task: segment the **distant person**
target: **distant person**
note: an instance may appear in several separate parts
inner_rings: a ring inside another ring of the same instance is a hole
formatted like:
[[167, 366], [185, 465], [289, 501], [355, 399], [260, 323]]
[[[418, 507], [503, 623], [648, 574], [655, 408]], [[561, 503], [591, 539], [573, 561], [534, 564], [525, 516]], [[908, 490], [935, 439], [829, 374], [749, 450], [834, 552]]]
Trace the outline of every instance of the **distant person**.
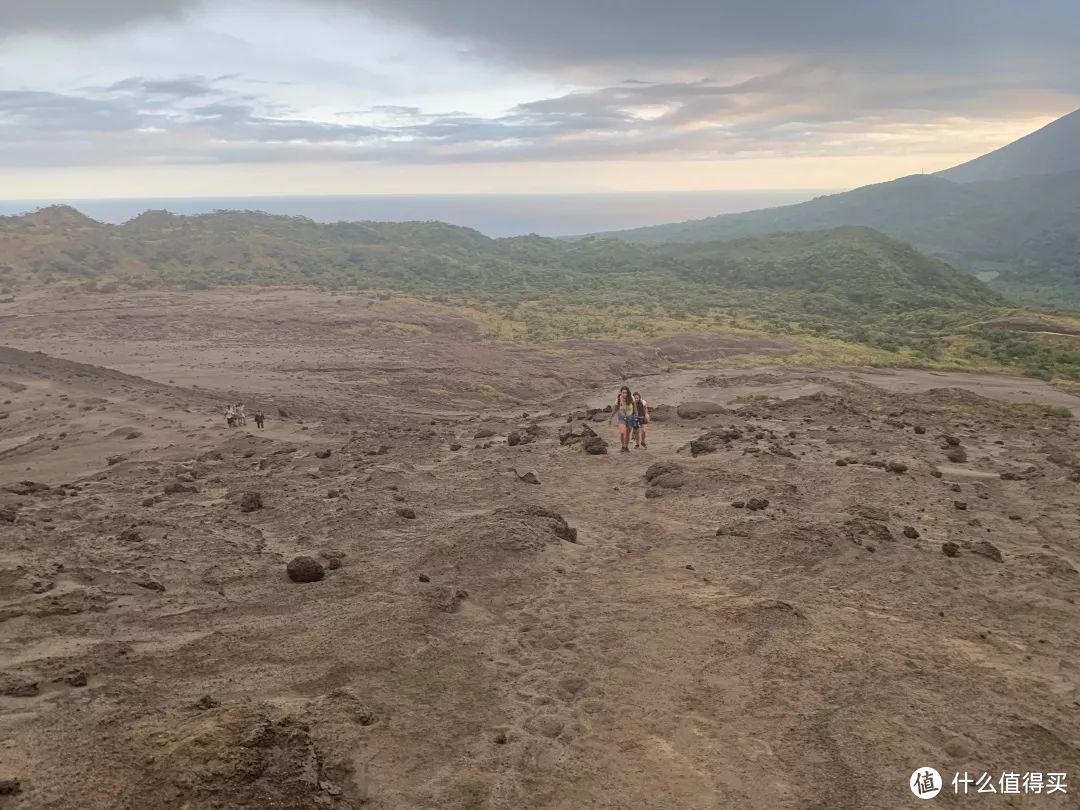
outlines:
[[236, 414], [234, 406], [228, 405], [225, 411], [225, 416], [228, 428], [231, 428], [235, 426], [236, 418]]
[[246, 426], [246, 420], [245, 405], [242, 403], [238, 403], [236, 407], [236, 421], [239, 426]]
[[621, 446], [621, 452], [629, 452], [630, 433], [632, 428], [632, 424], [635, 419], [635, 406], [629, 389], [625, 386], [620, 391], [615, 408], [612, 413], [611, 419], [615, 420], [618, 426]]
[[635, 447], [647, 448], [646, 439], [646, 425], [650, 422], [651, 418], [648, 409], [647, 403], [641, 396], [639, 392], [634, 392], [632, 396], [635, 407], [635, 415], [636, 425], [633, 429], [632, 434], [635, 441]]
[[255, 422], [258, 429], [262, 430], [264, 427], [265, 415], [261, 409], [258, 409], [254, 415]]

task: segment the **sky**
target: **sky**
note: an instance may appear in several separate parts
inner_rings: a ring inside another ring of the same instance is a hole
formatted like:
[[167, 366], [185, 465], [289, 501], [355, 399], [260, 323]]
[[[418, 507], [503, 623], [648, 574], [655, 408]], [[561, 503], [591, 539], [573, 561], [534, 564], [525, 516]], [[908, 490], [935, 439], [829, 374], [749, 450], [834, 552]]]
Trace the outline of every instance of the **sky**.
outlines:
[[1080, 107], [1080, 2], [1071, 0], [611, 0], [0, 0], [0, 199], [64, 199], [197, 196], [839, 189], [947, 168], [1007, 143]]

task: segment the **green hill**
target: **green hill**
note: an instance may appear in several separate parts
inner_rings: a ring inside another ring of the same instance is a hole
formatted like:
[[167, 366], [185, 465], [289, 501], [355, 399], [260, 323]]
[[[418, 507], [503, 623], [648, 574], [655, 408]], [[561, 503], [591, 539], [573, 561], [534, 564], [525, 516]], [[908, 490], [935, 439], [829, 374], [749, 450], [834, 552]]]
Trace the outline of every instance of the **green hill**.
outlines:
[[366, 222], [322, 224], [303, 218], [231, 211], [188, 217], [150, 211], [118, 227], [95, 222], [66, 207], [53, 207], [23, 217], [0, 218], [0, 241], [7, 266], [2, 269], [8, 287], [78, 283], [90, 288], [200, 287], [242, 284], [311, 284], [330, 287], [381, 286], [427, 292], [461, 292], [512, 303], [538, 296], [560, 295], [568, 289], [639, 284], [648, 279], [728, 290], [756, 289], [832, 296], [875, 314], [911, 307], [952, 308], [999, 303], [997, 297], [975, 279], [866, 227], [703, 244], [642, 246], [616, 240], [590, 239], [571, 242], [534, 236], [493, 240], [475, 231], [438, 222], [384, 223]]
[[974, 273], [1014, 300], [1080, 310], [1080, 109], [1027, 136], [989, 154], [935, 175], [916, 175], [820, 198], [801, 204], [604, 234], [600, 235], [648, 244], [723, 240], [788, 231], [802, 231], [856, 225], [877, 229], [928, 253]]
[[824, 197], [796, 205], [617, 232], [605, 236], [647, 244], [722, 240], [786, 231], [798, 231], [856, 225], [874, 228], [951, 263], [980, 275], [1000, 291], [1017, 298], [1080, 307], [1080, 171], [1062, 174], [1026, 177], [1004, 181], [958, 184], [937, 176], [913, 176]]
[[[95, 222], [69, 208], [55, 207], [20, 217], [0, 218], [0, 285], [7, 295], [45, 287], [92, 292], [153, 289], [201, 289], [233, 285], [282, 285], [406, 294], [448, 306], [465, 308], [488, 326], [492, 337], [538, 342], [587, 337], [639, 340], [680, 331], [764, 333], [824, 341], [831, 346], [861, 344], [886, 362], [911, 364], [972, 363], [1019, 368], [1047, 376], [1080, 378], [1073, 326], [1032, 330], [1015, 326], [1036, 321], [1010, 311], [1001, 297], [971, 275], [868, 227], [849, 227], [710, 242], [646, 244], [591, 237], [571, 242], [534, 236], [492, 240], [475, 231], [437, 222], [320, 224], [307, 219], [250, 212], [226, 212], [190, 217], [150, 211], [119, 227]], [[947, 189], [953, 184], [933, 178], [927, 180]]]

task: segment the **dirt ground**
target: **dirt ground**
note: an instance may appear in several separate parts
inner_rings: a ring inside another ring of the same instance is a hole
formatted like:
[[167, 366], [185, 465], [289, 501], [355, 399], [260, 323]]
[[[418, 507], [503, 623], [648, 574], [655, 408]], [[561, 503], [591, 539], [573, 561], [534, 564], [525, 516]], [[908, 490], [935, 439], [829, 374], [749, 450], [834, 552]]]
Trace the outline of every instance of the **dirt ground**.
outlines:
[[[1080, 400], [1032, 379], [901, 371], [732, 368], [731, 356], [789, 351], [783, 342], [677, 339], [638, 348], [585, 342], [547, 349], [484, 344], [469, 319], [394, 301], [275, 291], [29, 301], [0, 311], [0, 377], [0, 808], [497, 809], [902, 808], [918, 803], [907, 784], [916, 767], [952, 773], [1063, 772], [1080, 781], [1080, 427], [1040, 405], [1080, 406]], [[645, 447], [622, 454], [603, 408], [624, 378], [643, 392], [655, 411]], [[934, 801], [949, 808], [976, 802], [1024, 808], [1077, 806], [1078, 783], [1066, 795], [954, 796], [950, 785]], [[324, 578], [293, 583], [286, 564], [308, 555]], [[244, 400], [249, 424], [227, 429], [223, 408]], [[268, 416], [264, 431], [249, 418], [260, 407]]]

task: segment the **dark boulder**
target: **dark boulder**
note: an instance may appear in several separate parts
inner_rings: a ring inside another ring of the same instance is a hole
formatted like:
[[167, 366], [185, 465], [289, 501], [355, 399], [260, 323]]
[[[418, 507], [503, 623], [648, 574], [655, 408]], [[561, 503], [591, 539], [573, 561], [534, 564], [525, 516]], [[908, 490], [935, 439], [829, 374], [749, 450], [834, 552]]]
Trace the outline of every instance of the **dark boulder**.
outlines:
[[247, 492], [242, 495], [239, 504], [241, 512], [247, 513], [263, 509], [264, 504], [261, 493], [257, 492]]
[[953, 447], [946, 452], [946, 458], [953, 463], [967, 463], [968, 457], [965, 449], [961, 447]]
[[323, 565], [315, 559], [309, 556], [296, 556], [287, 565], [287, 574], [290, 580], [296, 583], [308, 583], [320, 581], [325, 577], [325, 571]]
[[582, 449], [586, 454], [593, 455], [603, 455], [608, 453], [607, 444], [600, 436], [591, 436], [584, 438], [581, 442]]

